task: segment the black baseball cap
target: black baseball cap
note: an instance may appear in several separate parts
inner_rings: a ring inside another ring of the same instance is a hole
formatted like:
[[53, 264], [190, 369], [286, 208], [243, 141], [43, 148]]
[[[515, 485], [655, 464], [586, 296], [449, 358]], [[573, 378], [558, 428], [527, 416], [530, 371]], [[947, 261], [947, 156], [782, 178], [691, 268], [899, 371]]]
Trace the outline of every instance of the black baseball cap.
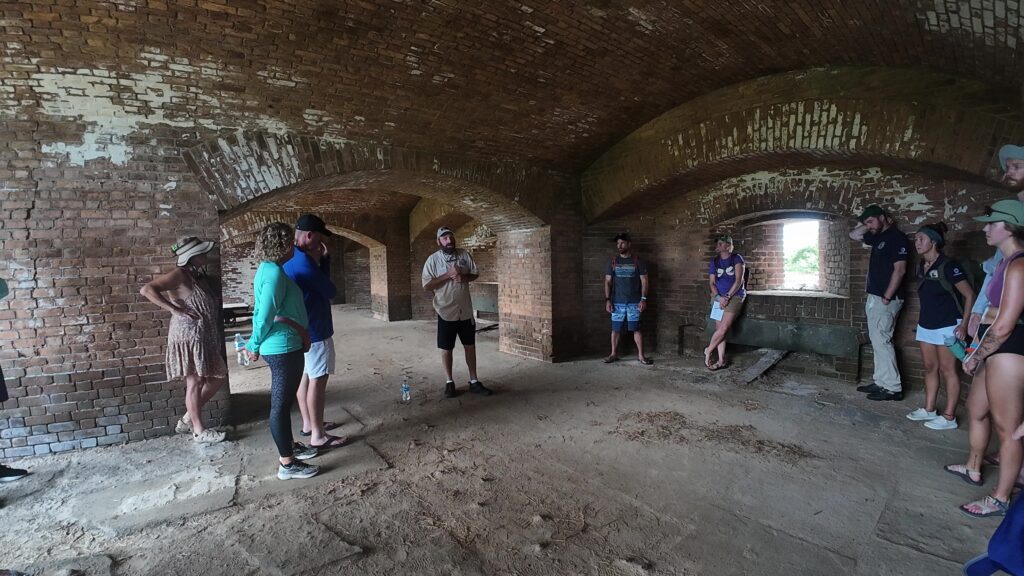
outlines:
[[298, 230], [309, 232], [315, 232], [323, 234], [325, 236], [330, 237], [334, 235], [326, 226], [322, 219], [312, 214], [306, 214], [299, 217], [295, 227]]
[[885, 214], [884, 210], [880, 206], [873, 204], [865, 208], [862, 212], [857, 218], [859, 222], [863, 223], [867, 219], [871, 217], [876, 217], [881, 216]]
[[613, 241], [617, 243], [620, 239], [627, 242], [631, 242], [631, 238], [629, 232], [620, 232], [614, 237]]

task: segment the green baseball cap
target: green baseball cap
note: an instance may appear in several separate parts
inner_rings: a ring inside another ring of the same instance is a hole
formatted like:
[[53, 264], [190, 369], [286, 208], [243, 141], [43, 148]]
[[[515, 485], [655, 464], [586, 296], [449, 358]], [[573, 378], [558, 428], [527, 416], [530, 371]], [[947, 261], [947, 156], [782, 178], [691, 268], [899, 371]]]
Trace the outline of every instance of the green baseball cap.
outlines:
[[862, 223], [868, 218], [872, 217], [876, 217], [884, 215], [884, 211], [879, 205], [873, 204], [866, 207], [858, 217], [857, 220]]
[[1024, 203], [1016, 199], [1005, 199], [996, 202], [986, 209], [985, 214], [973, 219], [980, 222], [1004, 222], [1019, 226], [1024, 226]]

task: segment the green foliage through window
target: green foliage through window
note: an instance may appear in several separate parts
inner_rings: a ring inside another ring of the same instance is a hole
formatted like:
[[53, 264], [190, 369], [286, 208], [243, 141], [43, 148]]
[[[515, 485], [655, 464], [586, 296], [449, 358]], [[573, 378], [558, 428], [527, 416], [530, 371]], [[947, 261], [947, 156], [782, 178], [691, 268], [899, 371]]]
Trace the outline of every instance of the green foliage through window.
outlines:
[[786, 259], [784, 267], [786, 272], [791, 272], [809, 274], [817, 274], [819, 271], [819, 252], [817, 246], [805, 246], [796, 251], [790, 258]]

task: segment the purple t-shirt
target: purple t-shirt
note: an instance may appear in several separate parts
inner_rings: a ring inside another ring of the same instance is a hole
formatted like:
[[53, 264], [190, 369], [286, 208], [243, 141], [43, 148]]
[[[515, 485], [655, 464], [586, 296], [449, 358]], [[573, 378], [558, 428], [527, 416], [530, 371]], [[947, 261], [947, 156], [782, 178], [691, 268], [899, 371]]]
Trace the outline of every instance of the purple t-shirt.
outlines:
[[[724, 260], [716, 255], [709, 263], [708, 274], [715, 277], [715, 284], [718, 295], [723, 296], [727, 295], [737, 280], [736, 275], [736, 266], [740, 264], [746, 264], [743, 258], [739, 253], [734, 253]], [[747, 294], [743, 285], [734, 296], [743, 297]]]

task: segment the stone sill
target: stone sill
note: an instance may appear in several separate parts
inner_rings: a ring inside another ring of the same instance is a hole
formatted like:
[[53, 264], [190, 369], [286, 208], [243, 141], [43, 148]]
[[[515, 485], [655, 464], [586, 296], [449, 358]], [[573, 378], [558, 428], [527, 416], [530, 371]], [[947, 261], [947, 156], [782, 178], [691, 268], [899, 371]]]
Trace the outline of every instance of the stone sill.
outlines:
[[806, 298], [837, 299], [848, 300], [850, 297], [821, 291], [799, 290], [747, 290], [748, 296], [761, 296], [784, 297]]

